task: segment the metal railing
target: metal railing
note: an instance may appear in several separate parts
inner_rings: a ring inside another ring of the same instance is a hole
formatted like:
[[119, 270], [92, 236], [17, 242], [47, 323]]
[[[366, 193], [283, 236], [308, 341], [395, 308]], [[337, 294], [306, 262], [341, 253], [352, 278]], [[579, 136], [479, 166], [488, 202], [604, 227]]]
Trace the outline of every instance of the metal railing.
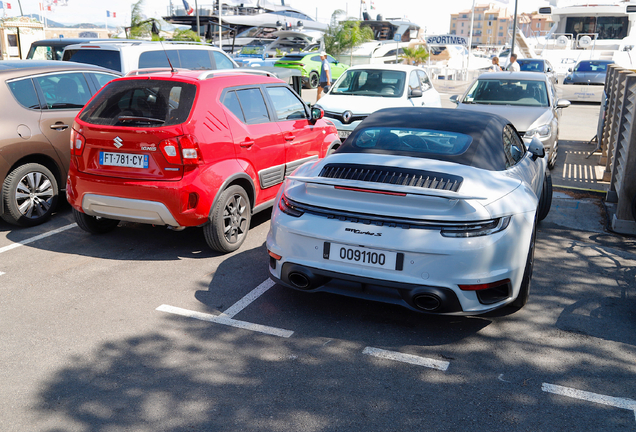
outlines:
[[616, 203], [616, 212], [611, 220], [612, 230], [627, 234], [636, 234], [636, 215], [634, 213], [636, 193], [636, 73], [615, 65], [609, 65], [605, 85], [606, 102], [601, 110], [602, 131], [598, 138], [602, 153], [601, 164], [605, 164], [605, 170], [603, 180], [610, 181], [606, 201], [610, 203]]

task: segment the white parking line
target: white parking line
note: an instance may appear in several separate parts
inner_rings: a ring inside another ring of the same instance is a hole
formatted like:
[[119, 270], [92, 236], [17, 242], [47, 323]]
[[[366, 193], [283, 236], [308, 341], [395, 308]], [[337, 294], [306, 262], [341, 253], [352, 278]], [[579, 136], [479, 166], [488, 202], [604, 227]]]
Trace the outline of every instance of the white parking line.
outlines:
[[228, 317], [203, 313], [184, 309], [167, 305], [161, 305], [155, 310], [179, 315], [204, 321], [212, 322], [216, 323], [267, 334], [281, 337], [288, 338], [293, 334], [293, 331], [286, 330], [273, 327], [265, 326], [232, 319]]
[[78, 225], [74, 223], [69, 225], [68, 225], [40, 235], [35, 236], [25, 240], [0, 248], [0, 253], [6, 252], [13, 249], [42, 239], [59, 233], [75, 227]]
[[250, 304], [264, 293], [270, 288], [275, 285], [275, 282], [270, 279], [267, 279], [240, 300], [218, 316], [223, 317], [232, 318]]
[[569, 397], [596, 403], [634, 411], [635, 417], [636, 419], [636, 401], [631, 399], [612, 397], [575, 389], [547, 383], [542, 383], [542, 391]]
[[443, 371], [447, 370], [450, 364], [449, 362], [436, 360], [422, 357], [414, 355], [391, 351], [371, 347], [367, 347], [363, 350], [363, 354], [365, 354], [380, 358], [403, 362], [415, 365], [427, 367]]

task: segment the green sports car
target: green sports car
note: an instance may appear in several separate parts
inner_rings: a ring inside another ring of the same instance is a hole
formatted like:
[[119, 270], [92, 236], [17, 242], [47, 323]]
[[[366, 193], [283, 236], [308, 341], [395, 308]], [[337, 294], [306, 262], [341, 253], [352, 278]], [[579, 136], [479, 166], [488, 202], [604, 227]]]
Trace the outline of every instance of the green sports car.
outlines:
[[[299, 52], [301, 53], [287, 54], [273, 65], [277, 67], [291, 68], [300, 70], [302, 75], [302, 84], [307, 88], [318, 88], [321, 65], [320, 53], [316, 52], [308, 53]], [[330, 65], [331, 71], [331, 82], [333, 83], [349, 66], [341, 63], [331, 56], [327, 54], [327, 59]]]

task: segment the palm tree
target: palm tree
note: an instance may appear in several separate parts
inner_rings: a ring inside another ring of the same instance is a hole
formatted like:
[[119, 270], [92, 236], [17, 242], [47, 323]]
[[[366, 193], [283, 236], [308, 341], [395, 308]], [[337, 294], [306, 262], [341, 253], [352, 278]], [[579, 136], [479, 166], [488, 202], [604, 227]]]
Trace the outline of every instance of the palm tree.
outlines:
[[430, 54], [425, 47], [421, 45], [419, 45], [410, 48], [408, 47], [403, 48], [404, 56], [409, 62], [409, 64], [415, 63], [417, 65], [424, 63], [428, 58]]
[[143, 6], [144, 0], [139, 0], [132, 5], [131, 16], [131, 24], [129, 33], [128, 37], [133, 39], [146, 38], [150, 36], [151, 32], [152, 24], [146, 20], [142, 13]]

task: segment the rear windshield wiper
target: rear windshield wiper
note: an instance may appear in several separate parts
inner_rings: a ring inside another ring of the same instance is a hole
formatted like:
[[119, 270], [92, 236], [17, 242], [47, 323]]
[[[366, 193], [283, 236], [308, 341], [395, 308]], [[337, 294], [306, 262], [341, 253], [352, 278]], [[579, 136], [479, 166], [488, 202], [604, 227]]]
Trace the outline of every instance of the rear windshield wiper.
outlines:
[[165, 120], [161, 119], [147, 117], [135, 116], [120, 116], [119, 118], [118, 116], [118, 121], [122, 123], [128, 122], [155, 123], [165, 123]]

